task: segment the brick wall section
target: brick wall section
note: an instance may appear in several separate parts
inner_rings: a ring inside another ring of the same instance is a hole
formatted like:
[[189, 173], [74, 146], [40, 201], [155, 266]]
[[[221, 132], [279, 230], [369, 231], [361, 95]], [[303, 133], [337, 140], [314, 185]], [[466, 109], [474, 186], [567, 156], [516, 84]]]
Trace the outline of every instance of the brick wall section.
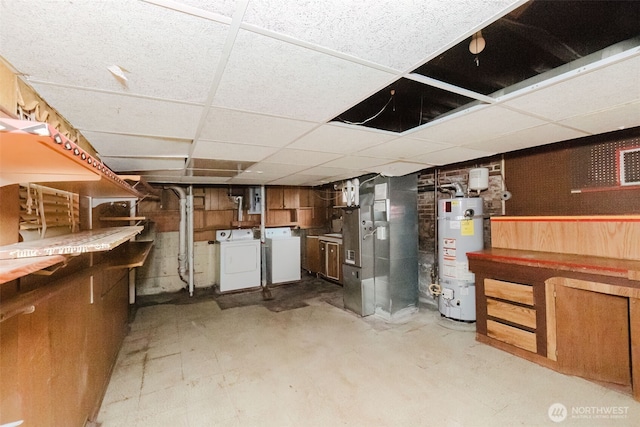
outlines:
[[[428, 169], [421, 172], [418, 177], [419, 255], [419, 282], [420, 298], [423, 303], [437, 305], [436, 300], [429, 294], [428, 287], [432, 282], [432, 271], [435, 260], [435, 238], [437, 224], [436, 211], [437, 200], [451, 198], [452, 194], [441, 191], [434, 192], [436, 169]], [[502, 214], [502, 206], [501, 195], [503, 191], [502, 175], [501, 171], [502, 163], [500, 158], [492, 158], [485, 162], [471, 165], [455, 165], [437, 169], [439, 185], [454, 182], [462, 183], [466, 189], [469, 170], [478, 167], [485, 167], [489, 169], [489, 188], [479, 193], [484, 201], [484, 237], [485, 247], [490, 247], [490, 222], [489, 217]]]

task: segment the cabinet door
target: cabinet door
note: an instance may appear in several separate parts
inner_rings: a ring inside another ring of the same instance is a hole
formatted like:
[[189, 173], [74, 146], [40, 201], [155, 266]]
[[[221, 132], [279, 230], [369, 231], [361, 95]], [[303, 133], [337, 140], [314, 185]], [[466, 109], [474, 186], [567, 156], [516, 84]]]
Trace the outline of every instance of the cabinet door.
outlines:
[[629, 311], [628, 298], [562, 286], [556, 286], [556, 323], [558, 362], [561, 372], [590, 379], [625, 385], [631, 385], [631, 373], [629, 334]]
[[318, 237], [314, 236], [310, 236], [306, 238], [306, 270], [310, 272], [317, 273], [321, 272], [321, 258], [320, 243]]
[[272, 209], [284, 209], [284, 195], [282, 187], [266, 187], [266, 198], [267, 208]]
[[298, 188], [283, 188], [283, 208], [288, 209], [295, 209], [300, 207], [300, 203], [299, 192]]
[[327, 245], [327, 250], [326, 254], [327, 258], [327, 277], [337, 280], [341, 279], [340, 278], [340, 245], [336, 243], [328, 242]]

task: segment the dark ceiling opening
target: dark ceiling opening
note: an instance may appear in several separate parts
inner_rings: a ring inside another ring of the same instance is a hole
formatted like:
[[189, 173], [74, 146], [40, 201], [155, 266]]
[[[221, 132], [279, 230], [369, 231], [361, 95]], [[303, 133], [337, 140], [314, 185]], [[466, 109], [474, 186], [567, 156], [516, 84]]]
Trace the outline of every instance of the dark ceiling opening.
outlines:
[[[482, 51], [476, 54], [470, 52], [471, 37], [417, 68], [413, 73], [483, 95], [491, 95], [618, 43], [636, 38], [629, 46], [640, 45], [640, 1], [551, 1], [535, 0], [524, 5], [481, 30], [486, 45]], [[427, 85], [409, 78], [402, 78], [332, 120], [397, 132], [402, 132], [429, 122], [462, 107], [471, 105], [480, 101]]]

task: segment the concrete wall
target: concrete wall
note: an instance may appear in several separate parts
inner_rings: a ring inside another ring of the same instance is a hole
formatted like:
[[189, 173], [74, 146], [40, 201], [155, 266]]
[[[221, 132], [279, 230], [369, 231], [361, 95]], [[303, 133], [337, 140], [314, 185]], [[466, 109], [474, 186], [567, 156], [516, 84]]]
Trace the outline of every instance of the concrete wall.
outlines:
[[[154, 245], [144, 266], [136, 269], [136, 286], [138, 295], [148, 295], [169, 292], [177, 292], [188, 285], [179, 278], [178, 270], [179, 232], [159, 232], [154, 235]], [[194, 243], [194, 276], [195, 288], [210, 287], [215, 284], [217, 245], [203, 241]]]

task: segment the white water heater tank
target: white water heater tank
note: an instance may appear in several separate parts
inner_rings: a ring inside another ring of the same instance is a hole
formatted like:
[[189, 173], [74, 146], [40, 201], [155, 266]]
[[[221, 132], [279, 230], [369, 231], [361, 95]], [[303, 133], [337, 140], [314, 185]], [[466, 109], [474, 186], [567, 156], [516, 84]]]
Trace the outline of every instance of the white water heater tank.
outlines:
[[469, 190], [480, 191], [488, 189], [489, 185], [489, 168], [476, 168], [469, 171], [469, 175], [468, 186]]
[[463, 198], [443, 199], [438, 201], [438, 273], [439, 281], [442, 291], [438, 303], [440, 314], [452, 319], [471, 322], [476, 320], [475, 301], [475, 275], [468, 270], [467, 252], [482, 250], [484, 245], [483, 230], [483, 198]]

